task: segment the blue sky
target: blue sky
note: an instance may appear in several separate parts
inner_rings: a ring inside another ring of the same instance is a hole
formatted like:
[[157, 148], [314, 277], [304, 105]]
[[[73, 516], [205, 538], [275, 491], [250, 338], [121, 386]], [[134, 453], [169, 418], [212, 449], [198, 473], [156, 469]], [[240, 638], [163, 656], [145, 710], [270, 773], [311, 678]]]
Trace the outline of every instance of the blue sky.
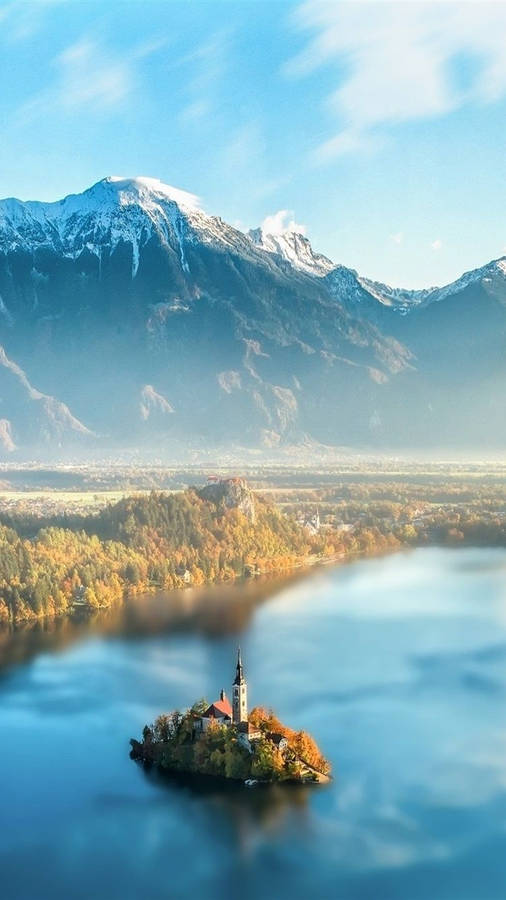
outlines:
[[200, 195], [204, 209], [246, 229], [281, 211], [275, 221], [297, 222], [317, 249], [371, 277], [408, 288], [443, 283], [506, 252], [506, 52], [506, 2], [422, 2], [287, 0], [142, 0], [43, 0], [0, 2], [0, 195], [49, 200], [82, 190], [106, 175], [149, 175]]

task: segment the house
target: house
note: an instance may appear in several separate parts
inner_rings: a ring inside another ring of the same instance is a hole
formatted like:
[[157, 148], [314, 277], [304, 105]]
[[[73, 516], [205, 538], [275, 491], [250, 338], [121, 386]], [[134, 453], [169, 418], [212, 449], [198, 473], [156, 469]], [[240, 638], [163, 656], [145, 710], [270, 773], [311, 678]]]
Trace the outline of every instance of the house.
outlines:
[[249, 752], [253, 752], [253, 743], [257, 740], [261, 738], [262, 734], [259, 729], [248, 722], [241, 722], [237, 727], [237, 739], [240, 744], [246, 748]]
[[303, 526], [310, 534], [315, 535], [319, 532], [320, 528], [320, 520], [318, 507], [315, 513], [311, 517], [307, 517], [304, 521], [304, 525]]
[[181, 565], [177, 566], [175, 570], [176, 574], [181, 578], [184, 584], [188, 585], [193, 583], [193, 576], [189, 569], [185, 565], [181, 564]]

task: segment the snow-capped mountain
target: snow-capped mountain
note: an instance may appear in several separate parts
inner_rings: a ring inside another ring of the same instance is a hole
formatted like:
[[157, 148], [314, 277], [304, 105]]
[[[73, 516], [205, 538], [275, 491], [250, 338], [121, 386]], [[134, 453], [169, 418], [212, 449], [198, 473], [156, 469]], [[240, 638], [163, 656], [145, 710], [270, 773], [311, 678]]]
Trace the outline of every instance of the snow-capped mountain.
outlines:
[[395, 288], [366, 278], [359, 278], [360, 284], [373, 296], [383, 304], [401, 309], [405, 313], [410, 311], [419, 306], [441, 301], [450, 296], [461, 292], [473, 285], [479, 283], [493, 285], [503, 288], [506, 277], [506, 257], [501, 257], [483, 266], [465, 273], [455, 281], [442, 287], [432, 287], [424, 289], [412, 290]]
[[67, 196], [62, 200], [50, 203], [24, 202], [14, 199], [0, 200], [0, 245], [5, 251], [24, 250], [31, 252], [40, 247], [47, 247], [68, 258], [76, 259], [86, 250], [100, 258], [106, 248], [111, 255], [122, 242], [132, 247], [132, 278], [136, 274], [141, 250], [155, 235], [163, 242], [176, 237], [180, 247], [182, 267], [185, 268], [184, 249], [185, 242], [194, 240], [197, 234], [204, 241], [227, 241], [227, 227], [218, 219], [208, 216], [200, 210], [196, 196], [148, 177], [126, 178], [111, 175], [80, 194]]
[[83, 192], [53, 203], [0, 200], [0, 364], [0, 447], [12, 453], [17, 446], [31, 452], [40, 444], [156, 447], [168, 457], [174, 444], [214, 446], [232, 442], [258, 448], [313, 441], [331, 444], [398, 446], [500, 443], [505, 437], [506, 258], [464, 275], [450, 286], [420, 291], [397, 289], [372, 281], [314, 251], [308, 239], [297, 231], [273, 233], [258, 228], [246, 234], [204, 211], [194, 195], [149, 178], [109, 177]]
[[295, 268], [313, 275], [322, 277], [328, 274], [335, 268], [336, 264], [323, 255], [314, 252], [309, 240], [301, 232], [287, 231], [280, 233], [268, 233], [260, 227], [249, 231], [248, 235], [255, 245], [268, 252], [282, 258]]

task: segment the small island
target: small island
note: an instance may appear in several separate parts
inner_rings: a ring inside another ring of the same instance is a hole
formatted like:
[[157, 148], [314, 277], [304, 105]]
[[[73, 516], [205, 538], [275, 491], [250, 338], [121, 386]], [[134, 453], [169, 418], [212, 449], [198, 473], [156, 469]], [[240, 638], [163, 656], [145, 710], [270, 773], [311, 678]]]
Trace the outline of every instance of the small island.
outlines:
[[271, 711], [259, 706], [248, 713], [247, 685], [239, 648], [231, 703], [222, 689], [219, 698], [209, 705], [204, 699], [198, 702], [185, 712], [176, 711], [158, 716], [153, 725], [144, 727], [142, 741], [131, 740], [131, 757], [148, 765], [154, 765], [166, 771], [204, 775], [241, 781], [250, 786], [259, 782], [288, 782], [321, 783], [330, 781], [330, 765], [321, 753], [314, 739], [304, 731], [295, 731], [283, 725]]

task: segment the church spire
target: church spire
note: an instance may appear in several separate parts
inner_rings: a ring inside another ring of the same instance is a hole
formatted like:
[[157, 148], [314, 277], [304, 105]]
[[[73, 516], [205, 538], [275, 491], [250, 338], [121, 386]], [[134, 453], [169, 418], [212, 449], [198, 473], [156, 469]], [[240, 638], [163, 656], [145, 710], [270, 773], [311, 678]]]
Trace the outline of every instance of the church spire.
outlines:
[[238, 646], [237, 662], [236, 669], [236, 676], [234, 682], [235, 685], [240, 685], [244, 683], [243, 664], [242, 666], [241, 650]]
[[248, 721], [247, 685], [244, 675], [240, 647], [238, 650], [235, 679], [233, 683], [233, 699], [232, 703], [233, 715], [233, 722], [237, 725]]

